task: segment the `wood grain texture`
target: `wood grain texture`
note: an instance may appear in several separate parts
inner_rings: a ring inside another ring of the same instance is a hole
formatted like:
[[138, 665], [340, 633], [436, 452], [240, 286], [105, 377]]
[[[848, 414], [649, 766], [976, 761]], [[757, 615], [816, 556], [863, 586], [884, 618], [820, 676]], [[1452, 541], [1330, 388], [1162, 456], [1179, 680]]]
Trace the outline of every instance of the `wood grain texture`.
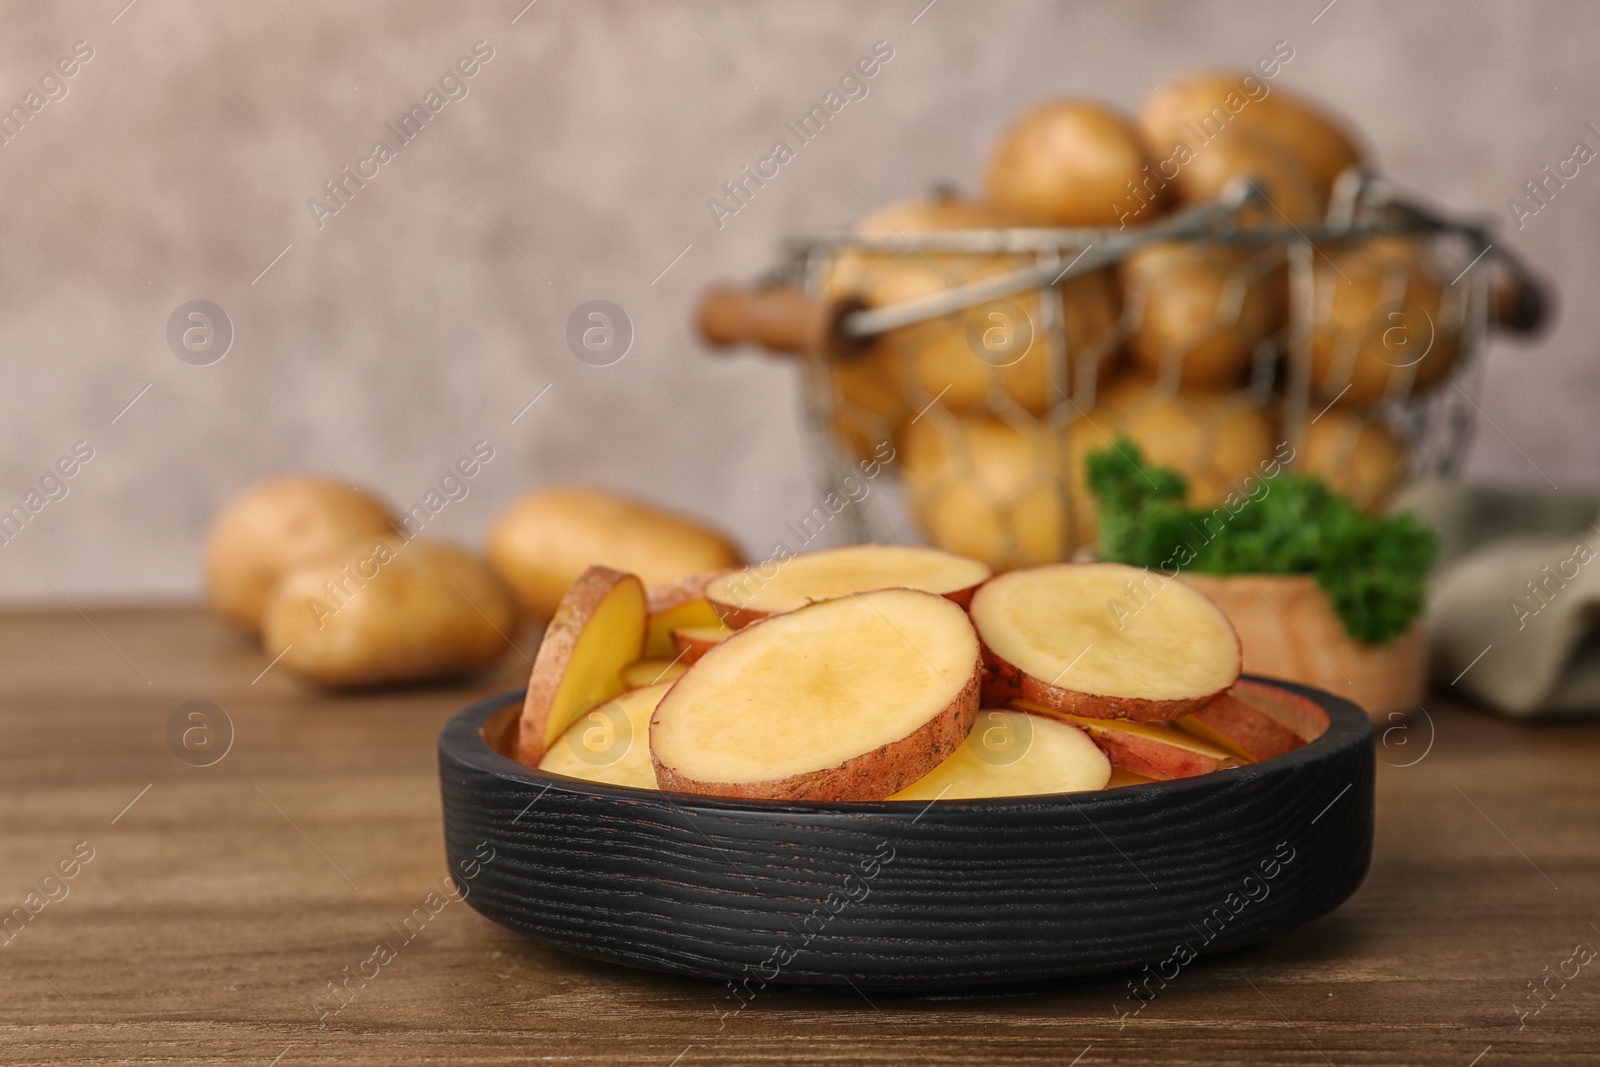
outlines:
[[497, 739], [521, 694], [507, 694], [464, 712], [444, 728], [439, 745], [447, 851], [453, 869], [480, 851], [498, 857], [482, 874], [470, 903], [487, 916], [569, 951], [638, 966], [736, 983], [741, 998], [777, 984], [961, 993], [1171, 962], [1253, 943], [1334, 909], [1358, 886], [1367, 868], [1372, 835], [1372, 729], [1361, 708], [1323, 696], [1332, 723], [1325, 736], [1269, 763], [1095, 794], [942, 802], [793, 803], [685, 796], [575, 781], [522, 766], [489, 746], [484, 733]]
[[[435, 743], [439, 729], [462, 705], [523, 683], [529, 664], [512, 654], [497, 674], [464, 685], [340, 698], [304, 694], [275, 669], [250, 685], [271, 658], [194, 609], [96, 610], [0, 614], [0, 905], [9, 911], [78, 841], [91, 841], [97, 856], [0, 954], [0, 1059], [9, 1064], [172, 1062], [316, 1064], [673, 1064], [1008, 1064], [1093, 1067], [1117, 1064], [1465, 1067], [1492, 1045], [1479, 1064], [1591, 1065], [1600, 1042], [1600, 981], [1587, 968], [1521, 1029], [1513, 1006], [1546, 965], [1556, 968], [1579, 940], [1599, 945], [1600, 857], [1594, 842], [1600, 819], [1600, 723], [1512, 724], [1437, 698], [1426, 716], [1379, 725], [1376, 846], [1369, 877], [1347, 903], [1322, 919], [1258, 945], [1195, 961], [1134, 1016], [1124, 973], [1045, 986], [1024, 995], [941, 999], [767, 990], [739, 1010], [723, 986], [598, 963], [539, 945], [451, 901], [344, 1010], [318, 1023], [326, 983], [367, 959], [445, 876]], [[173, 709], [188, 699], [215, 700], [235, 721], [234, 749], [212, 768], [192, 768], [171, 755], [164, 734]]]

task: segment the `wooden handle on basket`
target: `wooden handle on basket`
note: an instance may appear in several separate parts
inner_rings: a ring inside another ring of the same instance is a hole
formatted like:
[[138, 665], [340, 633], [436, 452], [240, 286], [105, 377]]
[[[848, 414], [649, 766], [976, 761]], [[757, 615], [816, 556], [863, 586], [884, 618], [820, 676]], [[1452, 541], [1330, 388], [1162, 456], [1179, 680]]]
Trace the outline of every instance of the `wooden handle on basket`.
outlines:
[[1552, 317], [1552, 300], [1548, 287], [1525, 271], [1518, 269], [1497, 271], [1490, 279], [1489, 292], [1490, 315], [1496, 325], [1511, 332], [1523, 334], [1537, 334], [1548, 325]]
[[719, 348], [752, 343], [775, 353], [788, 354], [822, 351], [846, 357], [863, 351], [870, 340], [845, 337], [840, 325], [844, 316], [865, 306], [860, 300], [848, 299], [828, 303], [816, 300], [793, 288], [775, 287], [753, 290], [716, 287], [703, 296], [697, 313], [697, 326], [702, 339]]

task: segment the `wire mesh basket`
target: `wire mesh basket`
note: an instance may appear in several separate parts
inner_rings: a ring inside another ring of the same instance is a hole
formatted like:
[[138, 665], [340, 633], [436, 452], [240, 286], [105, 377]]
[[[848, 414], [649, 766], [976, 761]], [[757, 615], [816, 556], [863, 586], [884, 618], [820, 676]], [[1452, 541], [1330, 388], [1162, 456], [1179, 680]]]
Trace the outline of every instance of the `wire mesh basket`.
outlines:
[[1240, 180], [1216, 203], [1192, 207], [1142, 229], [902, 229], [885, 215], [877, 232], [852, 232], [790, 241], [778, 268], [754, 293], [713, 292], [701, 307], [701, 332], [716, 344], [752, 341], [802, 356], [807, 428], [820, 493], [854, 501], [864, 470], [888, 467], [905, 491], [898, 504], [876, 500], [841, 510], [839, 524], [851, 540], [907, 540], [899, 512], [908, 507], [920, 538], [1004, 568], [1064, 559], [1094, 542], [1098, 515], [1084, 484], [1083, 455], [1130, 438], [1149, 460], [1184, 472], [1195, 504], [1221, 503], [1254, 478], [1285, 468], [1315, 473], [1368, 509], [1379, 509], [1405, 478], [1455, 476], [1469, 444], [1483, 351], [1490, 325], [1530, 331], [1543, 319], [1548, 299], [1527, 270], [1476, 227], [1409, 201], [1384, 182], [1353, 170], [1338, 182], [1326, 221], [1313, 227], [1288, 224], [1252, 182]]

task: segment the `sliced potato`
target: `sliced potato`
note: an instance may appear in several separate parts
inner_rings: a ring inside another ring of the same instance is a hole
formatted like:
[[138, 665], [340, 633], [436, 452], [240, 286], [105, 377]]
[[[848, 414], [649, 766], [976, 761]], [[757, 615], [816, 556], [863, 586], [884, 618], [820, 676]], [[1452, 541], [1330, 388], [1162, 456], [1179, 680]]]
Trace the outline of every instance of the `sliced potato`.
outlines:
[[660, 683], [673, 681], [686, 671], [688, 665], [680, 659], [642, 659], [628, 665], [621, 670], [622, 681], [627, 688], [632, 689], [649, 687]]
[[655, 772], [649, 756], [648, 733], [650, 718], [661, 699], [671, 687], [669, 681], [626, 692], [583, 713], [545, 753], [538, 766], [539, 770], [589, 781], [649, 789], [656, 789]]
[[1287, 753], [1305, 743], [1293, 731], [1272, 717], [1230, 692], [1221, 695], [1203, 708], [1174, 720], [1175, 726], [1248, 762], [1252, 762]]
[[276, 586], [263, 611], [264, 640], [268, 650], [282, 650], [281, 666], [306, 681], [329, 688], [359, 687], [454, 676], [484, 668], [507, 652], [516, 621], [516, 607], [510, 593], [477, 556], [452, 545], [422, 541], [374, 540], [290, 570]]
[[675, 629], [721, 626], [721, 620], [706, 598], [706, 584], [726, 570], [710, 570], [691, 575], [678, 581], [649, 588], [647, 592], [648, 619], [645, 655], [654, 658], [674, 658], [678, 652], [672, 634]]
[[1077, 792], [1105, 788], [1112, 772], [1108, 759], [1080, 728], [1051, 718], [1008, 709], [981, 709], [966, 742], [930, 773], [889, 799], [901, 800], [949, 800]]
[[1110, 778], [1105, 788], [1109, 789], [1127, 786], [1148, 784], [1158, 780], [1140, 774], [1136, 774], [1118, 767], [1112, 767]]
[[1310, 699], [1280, 687], [1242, 678], [1229, 692], [1233, 697], [1269, 717], [1289, 731], [1304, 744], [1321, 736], [1330, 726], [1327, 712]]
[[1165, 723], [1099, 719], [1065, 714], [1061, 718], [1082, 728], [1103, 751], [1113, 766], [1154, 780], [1168, 780], [1193, 776], [1240, 765], [1242, 761], [1228, 751]]
[[736, 567], [743, 561], [727, 536], [703, 524], [598, 487], [566, 486], [537, 491], [518, 499], [497, 518], [487, 535], [490, 562], [530, 614], [549, 619], [569, 586], [593, 563], [635, 574], [648, 586], [662, 585], [705, 570]]
[[908, 589], [887, 589], [815, 603], [749, 626], [713, 648], [677, 682], [655, 710], [649, 741], [661, 788], [704, 795], [825, 801], [885, 799], [930, 772], [966, 739], [978, 707], [979, 666], [977, 638], [961, 606], [935, 594]]
[[698, 661], [705, 653], [732, 635], [735, 631], [720, 624], [716, 626], [685, 628], [673, 631], [673, 639], [680, 652], [683, 664], [690, 665]]
[[641, 657], [646, 627], [646, 604], [644, 588], [638, 577], [601, 566], [591, 566], [580, 575], [560, 602], [546, 630], [532, 670], [519, 728], [517, 760], [535, 767], [549, 748], [583, 712], [624, 692], [621, 670]]
[[289, 475], [256, 483], [230, 501], [214, 521], [206, 539], [204, 568], [207, 599], [212, 609], [233, 626], [252, 635], [261, 633], [263, 612], [275, 584], [295, 566], [320, 560], [357, 544], [369, 548], [375, 539], [393, 538], [400, 530], [391, 509], [373, 496], [336, 480]]
[[735, 571], [713, 580], [707, 587], [707, 596], [727, 626], [738, 628], [768, 616], [798, 609], [810, 603], [888, 588], [916, 589], [944, 596], [964, 605], [977, 587], [991, 574], [989, 567], [979, 561], [922, 546], [868, 544], [825, 550]]
[[1208, 598], [1180, 580], [1165, 581], [1148, 571], [1115, 563], [1053, 564], [1011, 572], [990, 580], [973, 596], [970, 610], [998, 696], [1015, 695], [1048, 708], [1086, 716], [1148, 721], [1173, 719], [1201, 708], [1237, 681], [1241, 662], [1240, 641], [1222, 611]]

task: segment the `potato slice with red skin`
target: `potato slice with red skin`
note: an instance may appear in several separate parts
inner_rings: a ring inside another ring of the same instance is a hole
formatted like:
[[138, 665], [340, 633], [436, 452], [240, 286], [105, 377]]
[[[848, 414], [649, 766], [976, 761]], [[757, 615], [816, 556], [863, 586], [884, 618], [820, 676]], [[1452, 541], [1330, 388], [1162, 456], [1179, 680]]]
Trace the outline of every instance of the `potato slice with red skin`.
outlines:
[[1330, 724], [1327, 712], [1310, 699], [1281, 687], [1242, 678], [1229, 692], [1237, 699], [1271, 718], [1304, 742], [1313, 741], [1327, 730]]
[[673, 639], [673, 631], [678, 629], [720, 626], [722, 621], [716, 610], [706, 598], [706, 586], [712, 580], [729, 572], [725, 570], [710, 570], [691, 575], [672, 583], [650, 587], [647, 592], [648, 621], [645, 654], [649, 658], [673, 658], [679, 650]]
[[697, 627], [675, 630], [672, 635], [675, 644], [681, 655], [680, 662], [688, 666], [698, 661], [704, 654], [737, 631], [717, 625], [716, 627]]
[[1115, 563], [1065, 563], [1017, 570], [993, 578], [974, 594], [969, 610], [981, 639], [987, 672], [984, 696], [987, 703], [1021, 698], [1051, 710], [1098, 718], [1166, 722], [1202, 708], [1237, 681], [1242, 661], [1240, 642], [1225, 614], [1208, 598], [1180, 580], [1167, 580], [1146, 570]]
[[925, 546], [864, 544], [810, 553], [728, 572], [712, 580], [705, 589], [709, 600], [726, 625], [738, 629], [766, 617], [802, 608], [805, 604], [889, 588], [909, 588], [943, 596], [965, 607], [974, 592], [992, 574], [989, 566], [978, 561]]
[[1249, 761], [1256, 761], [1284, 754], [1304, 744], [1303, 739], [1287, 726], [1238, 695], [1239, 687], [1250, 684], [1241, 682], [1228, 692], [1219, 696], [1203, 708], [1173, 721], [1175, 726]]
[[650, 728], [651, 753], [661, 789], [705, 795], [815, 801], [882, 800], [929, 773], [967, 739], [977, 710], [980, 669], [977, 637], [961, 607], [935, 594], [906, 589], [889, 589], [823, 601], [748, 626], [714, 647], [675, 683], [655, 711]]
[[582, 712], [625, 691], [621, 670], [640, 658], [645, 639], [646, 603], [644, 587], [636, 576], [601, 566], [591, 566], [577, 579], [562, 598], [546, 630], [532, 670], [518, 733], [517, 760], [535, 768], [544, 754]]
[[1165, 723], [1100, 719], [1051, 711], [1019, 700], [1017, 706], [1036, 713], [1051, 714], [1083, 729], [1104, 752], [1114, 767], [1153, 779], [1166, 780], [1190, 777], [1240, 765], [1244, 762], [1229, 752]]

